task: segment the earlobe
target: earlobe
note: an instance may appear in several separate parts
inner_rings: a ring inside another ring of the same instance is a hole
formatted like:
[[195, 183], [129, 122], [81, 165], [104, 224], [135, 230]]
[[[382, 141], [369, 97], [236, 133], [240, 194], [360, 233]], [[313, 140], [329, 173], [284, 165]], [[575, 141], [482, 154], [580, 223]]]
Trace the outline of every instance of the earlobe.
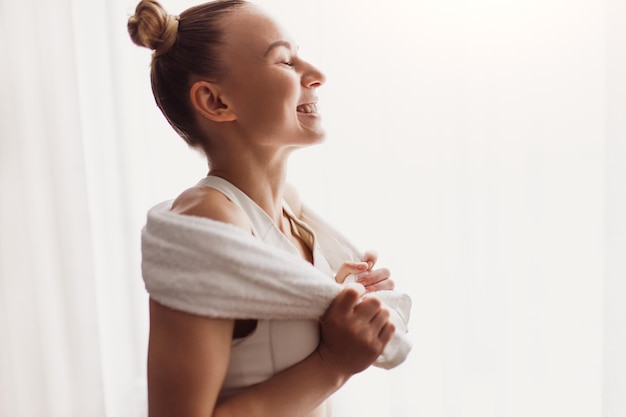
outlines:
[[228, 104], [222, 98], [218, 86], [207, 81], [197, 81], [190, 87], [190, 98], [193, 108], [203, 117], [211, 121], [220, 122], [232, 121], [236, 120], [236, 116]]

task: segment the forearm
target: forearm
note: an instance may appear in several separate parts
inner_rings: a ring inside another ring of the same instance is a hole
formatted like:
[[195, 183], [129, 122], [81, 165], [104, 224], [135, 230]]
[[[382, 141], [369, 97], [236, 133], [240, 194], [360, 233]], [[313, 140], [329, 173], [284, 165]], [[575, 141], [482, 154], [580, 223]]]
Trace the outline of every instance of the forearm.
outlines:
[[233, 417], [244, 416], [267, 417], [306, 417], [346, 382], [349, 377], [342, 374], [325, 362], [319, 353], [315, 351], [306, 359], [263, 382], [241, 393], [218, 402], [213, 417]]

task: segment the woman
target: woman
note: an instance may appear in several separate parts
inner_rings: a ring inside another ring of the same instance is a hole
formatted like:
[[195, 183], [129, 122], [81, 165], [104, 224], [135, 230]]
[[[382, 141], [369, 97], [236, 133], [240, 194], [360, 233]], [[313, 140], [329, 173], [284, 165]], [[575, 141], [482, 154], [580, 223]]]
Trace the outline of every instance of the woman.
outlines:
[[[315, 241], [315, 234], [301, 219], [302, 205], [295, 190], [286, 184], [287, 157], [295, 149], [321, 142], [325, 136], [318, 111], [316, 91], [325, 81], [322, 72], [298, 56], [296, 44], [280, 26], [258, 8], [242, 0], [213, 1], [187, 10], [179, 16], [168, 15], [156, 1], [141, 1], [127, 25], [134, 43], [154, 49], [151, 71], [152, 88], [158, 105], [173, 128], [192, 146], [205, 153], [210, 169], [207, 177], [180, 195], [171, 205], [171, 212], [186, 216], [193, 216], [229, 224], [269, 245], [284, 250], [284, 257], [300, 257], [329, 275], [333, 273]], [[381, 353], [395, 331], [388, 312], [375, 297], [363, 297], [363, 288], [368, 292], [394, 289], [387, 269], [373, 269], [377, 255], [368, 252], [359, 262], [344, 262], [334, 275], [339, 283], [351, 274], [357, 275], [362, 287], [346, 287], [333, 299], [322, 319], [270, 320], [218, 318], [184, 312], [150, 299], [150, 331], [148, 361], [149, 411], [150, 417], [167, 416], [331, 416], [329, 397], [353, 375], [369, 367]]]

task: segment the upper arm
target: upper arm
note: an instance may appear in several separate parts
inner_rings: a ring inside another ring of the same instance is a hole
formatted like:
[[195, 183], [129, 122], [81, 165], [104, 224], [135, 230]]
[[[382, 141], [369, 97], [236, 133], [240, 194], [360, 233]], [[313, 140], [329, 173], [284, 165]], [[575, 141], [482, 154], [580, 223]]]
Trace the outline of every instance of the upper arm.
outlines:
[[150, 330], [148, 354], [148, 397], [150, 417], [171, 416], [211, 416], [224, 380], [229, 360], [234, 321], [197, 316], [170, 309], [150, 299]]
[[[224, 381], [230, 356], [230, 351], [235, 320], [220, 319], [190, 314], [166, 307], [151, 299], [150, 304], [150, 329], [148, 355], [148, 400], [150, 417], [190, 417], [200, 416], [207, 417], [213, 415], [216, 402]], [[172, 204], [172, 211], [180, 214], [203, 217], [235, 225], [245, 230], [251, 230], [250, 222], [241, 209], [217, 190], [206, 187], [193, 187], [181, 194]]]

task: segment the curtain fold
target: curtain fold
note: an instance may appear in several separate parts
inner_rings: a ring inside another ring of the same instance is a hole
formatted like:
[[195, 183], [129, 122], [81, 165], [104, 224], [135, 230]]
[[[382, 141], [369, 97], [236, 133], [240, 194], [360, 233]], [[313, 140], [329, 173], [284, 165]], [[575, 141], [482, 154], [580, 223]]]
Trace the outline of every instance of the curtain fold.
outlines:
[[93, 308], [97, 300], [93, 266], [92, 238], [86, 185], [78, 96], [70, 3], [37, 1], [15, 2], [3, 1], [0, 5], [0, 14], [4, 56], [1, 79], [2, 91], [0, 122], [1, 193], [2, 197], [0, 224], [0, 322], [2, 326], [0, 330], [0, 416], [104, 416], [101, 377], [99, 321]]

